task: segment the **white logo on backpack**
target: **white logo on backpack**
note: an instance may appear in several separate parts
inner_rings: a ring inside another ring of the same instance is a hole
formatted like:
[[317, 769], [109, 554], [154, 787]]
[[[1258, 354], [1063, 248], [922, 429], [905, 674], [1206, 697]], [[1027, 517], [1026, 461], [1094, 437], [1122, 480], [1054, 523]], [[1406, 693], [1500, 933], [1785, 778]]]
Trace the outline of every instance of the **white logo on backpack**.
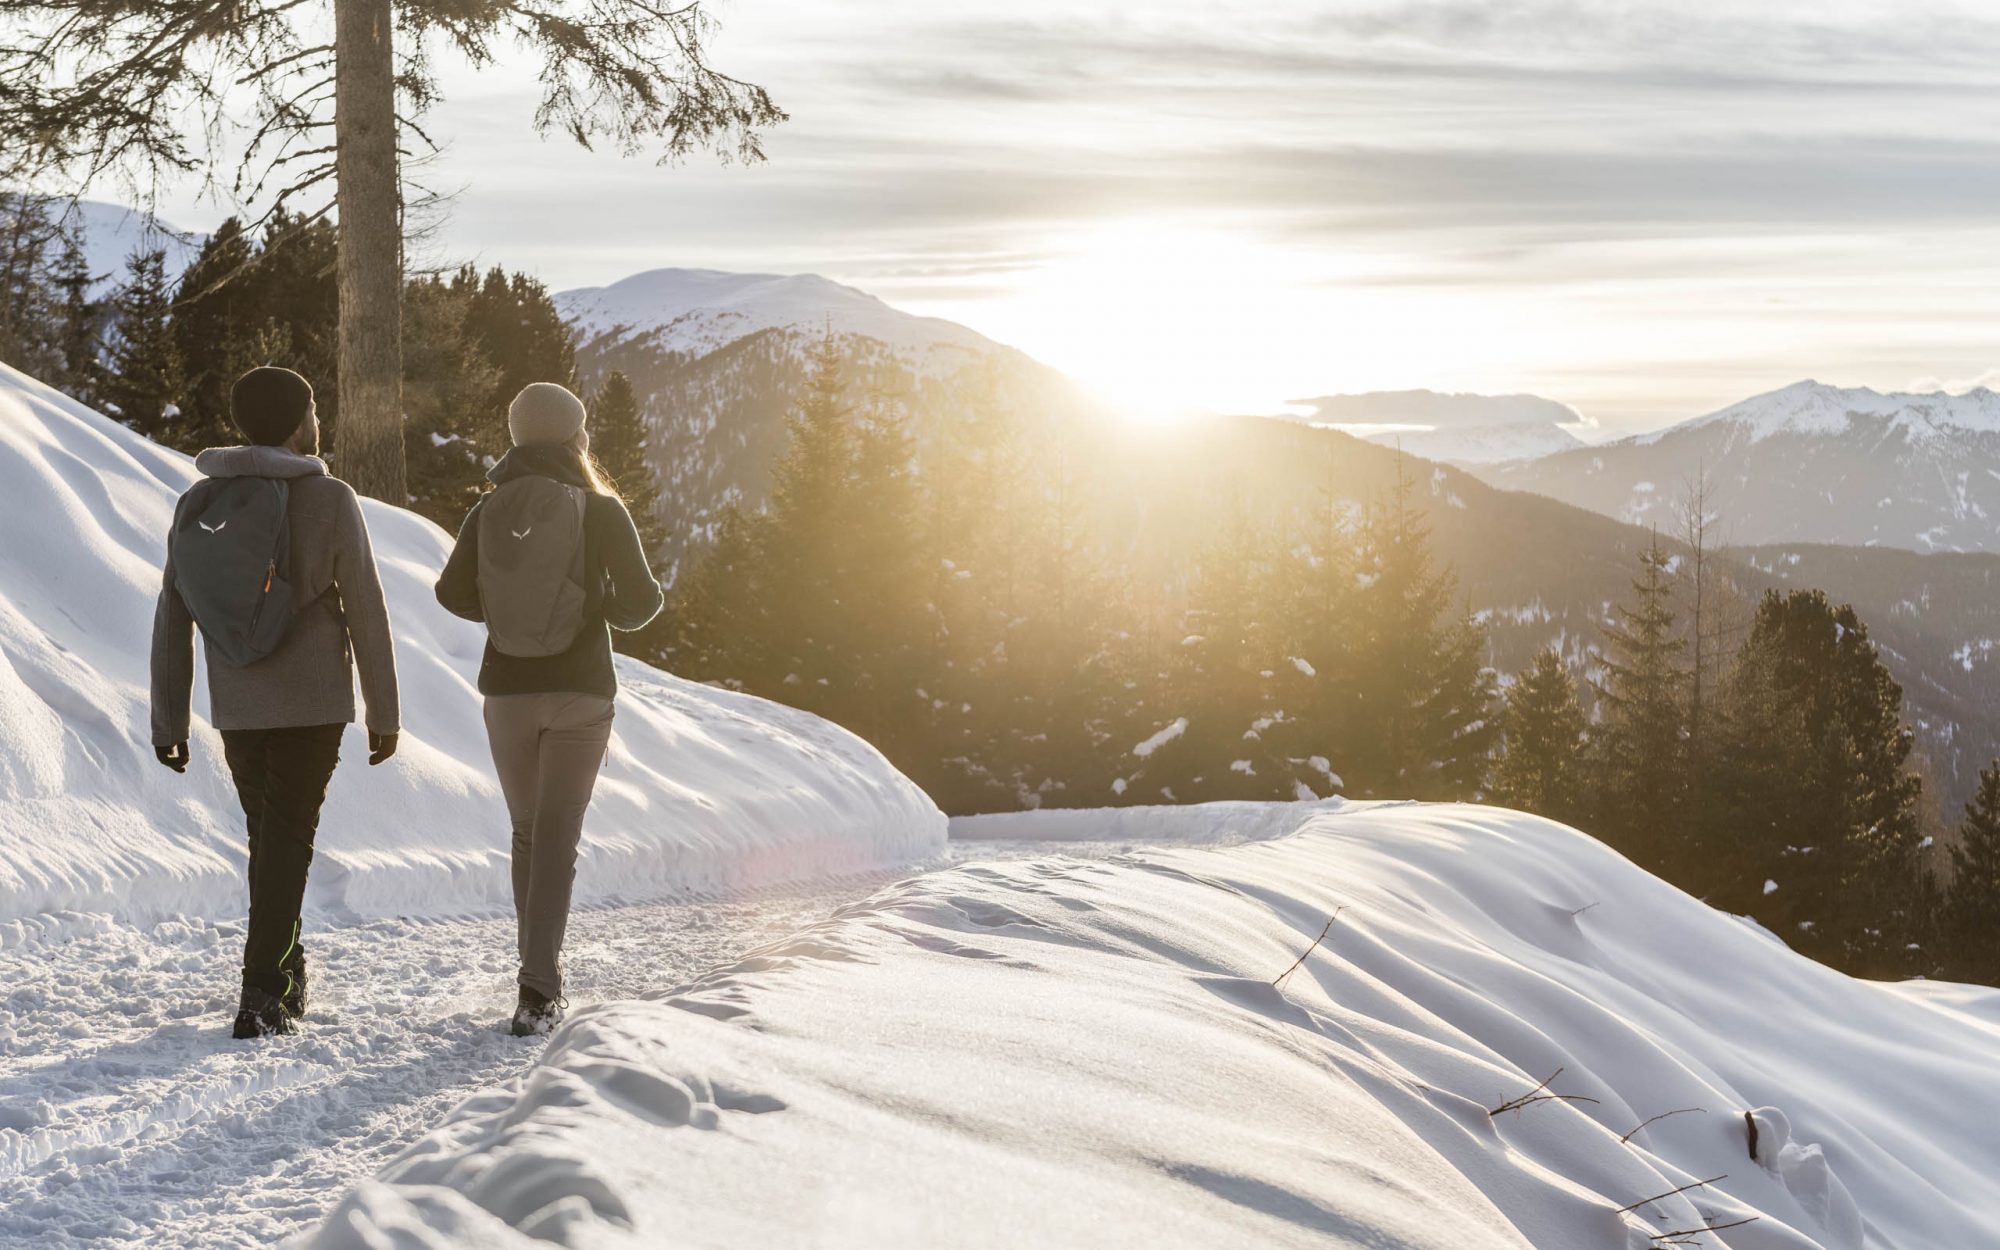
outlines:
[[533, 527], [531, 525], [528, 529], [517, 531], [510, 531], [515, 539], [520, 540], [526, 539], [533, 531]]
[[197, 524], [205, 531], [211, 534], [219, 533], [229, 524], [226, 520], [218, 525], [210, 526], [205, 522], [197, 520]]

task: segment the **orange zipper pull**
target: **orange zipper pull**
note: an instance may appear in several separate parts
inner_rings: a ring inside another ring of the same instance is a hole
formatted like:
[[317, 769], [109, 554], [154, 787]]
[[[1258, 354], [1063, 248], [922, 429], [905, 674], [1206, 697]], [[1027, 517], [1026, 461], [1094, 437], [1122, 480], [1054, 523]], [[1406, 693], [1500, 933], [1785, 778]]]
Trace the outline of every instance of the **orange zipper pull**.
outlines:
[[262, 593], [269, 594], [273, 583], [275, 572], [275, 561], [267, 563], [267, 574]]

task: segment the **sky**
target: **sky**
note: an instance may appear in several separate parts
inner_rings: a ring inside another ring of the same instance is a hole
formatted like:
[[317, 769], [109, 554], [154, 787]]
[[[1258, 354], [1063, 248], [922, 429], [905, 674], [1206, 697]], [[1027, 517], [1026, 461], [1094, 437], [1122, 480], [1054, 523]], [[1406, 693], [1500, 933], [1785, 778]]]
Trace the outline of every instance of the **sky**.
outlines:
[[[1897, 390], [2000, 379], [2000, 5], [1984, 3], [1378, 0], [1337, 4], [1086, 0], [727, 0], [711, 52], [722, 69], [768, 87], [792, 119], [769, 133], [766, 164], [733, 166], [702, 156], [668, 167], [532, 135], [533, 69], [520, 58], [475, 74], [450, 68], [428, 129], [448, 146], [422, 177], [457, 194], [438, 245], [447, 256], [531, 271], [559, 290], [667, 265], [825, 274], [913, 311], [959, 321], [1067, 371], [1137, 412], [1274, 411], [1299, 396], [1403, 388], [1543, 395], [1576, 406], [1604, 435], [1658, 427], [1803, 378]], [[184, 226], [211, 226], [225, 210], [168, 193], [160, 207]]]

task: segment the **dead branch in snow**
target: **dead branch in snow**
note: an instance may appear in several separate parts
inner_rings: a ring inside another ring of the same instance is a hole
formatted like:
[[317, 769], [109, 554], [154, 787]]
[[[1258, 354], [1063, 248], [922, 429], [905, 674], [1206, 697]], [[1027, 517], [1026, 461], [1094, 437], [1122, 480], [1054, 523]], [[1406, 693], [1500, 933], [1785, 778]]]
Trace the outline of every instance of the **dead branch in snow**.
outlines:
[[1676, 1115], [1693, 1112], [1706, 1113], [1706, 1108], [1691, 1107], [1668, 1111], [1651, 1117], [1642, 1122], [1619, 1139], [1622, 1144], [1628, 1144], [1633, 1136], [1654, 1122]]
[[1695, 1228], [1650, 1234], [1655, 1247], [1700, 1245], [1699, 1238], [1703, 1234], [1741, 1226], [1759, 1220], [1761, 1216], [1753, 1216], [1725, 1223], [1709, 1223]]
[[1641, 1206], [1697, 1188], [1704, 1187], [1727, 1177], [1725, 1173], [1717, 1176], [1690, 1183], [1654, 1196], [1642, 1199], [1618, 1209], [1617, 1214], [1623, 1214], [1634, 1211]]
[[1305, 962], [1312, 952], [1318, 948], [1345, 907], [1342, 905], [1331, 915], [1319, 935], [1299, 958], [1272, 982], [1273, 987], [1281, 989], [1284, 981]]
[[1526, 1093], [1503, 1103], [1497, 1107], [1489, 1109], [1489, 1117], [1496, 1117], [1504, 1112], [1517, 1111], [1528, 1105], [1544, 1101], [1585, 1102], [1597, 1104], [1599, 1100], [1585, 1096], [1546, 1092], [1552, 1083], [1565, 1069], [1561, 1067]]

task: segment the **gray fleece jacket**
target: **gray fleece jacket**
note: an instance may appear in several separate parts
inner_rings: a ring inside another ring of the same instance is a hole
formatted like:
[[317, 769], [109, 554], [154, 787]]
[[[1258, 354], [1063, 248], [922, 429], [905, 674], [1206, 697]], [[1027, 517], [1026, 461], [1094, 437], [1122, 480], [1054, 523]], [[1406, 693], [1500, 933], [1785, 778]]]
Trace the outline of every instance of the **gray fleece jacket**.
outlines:
[[[295, 618], [277, 651], [249, 666], [234, 667], [207, 650], [212, 722], [219, 730], [265, 729], [353, 722], [355, 718], [354, 677], [358, 667], [370, 732], [398, 733], [399, 711], [396, 669], [388, 613], [363, 516], [352, 487], [328, 475], [324, 461], [267, 445], [204, 450], [196, 459], [197, 470], [210, 477], [256, 476], [289, 480], [290, 575]], [[170, 745], [188, 740], [194, 664], [194, 620], [176, 587], [176, 573], [170, 553], [155, 614], [151, 653], [151, 728], [155, 745]]]

